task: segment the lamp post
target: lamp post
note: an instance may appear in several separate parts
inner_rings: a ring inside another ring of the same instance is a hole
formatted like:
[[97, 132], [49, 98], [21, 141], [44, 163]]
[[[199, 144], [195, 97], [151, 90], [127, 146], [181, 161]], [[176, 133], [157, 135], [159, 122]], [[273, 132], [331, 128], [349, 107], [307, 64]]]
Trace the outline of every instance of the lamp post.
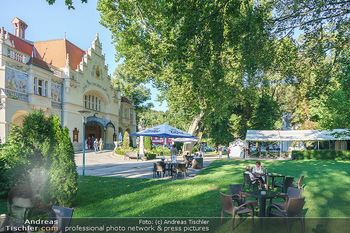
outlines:
[[84, 179], [85, 173], [85, 130], [86, 118], [91, 112], [92, 111], [85, 110], [81, 110], [77, 112], [82, 116], [83, 122], [83, 168], [82, 175]]

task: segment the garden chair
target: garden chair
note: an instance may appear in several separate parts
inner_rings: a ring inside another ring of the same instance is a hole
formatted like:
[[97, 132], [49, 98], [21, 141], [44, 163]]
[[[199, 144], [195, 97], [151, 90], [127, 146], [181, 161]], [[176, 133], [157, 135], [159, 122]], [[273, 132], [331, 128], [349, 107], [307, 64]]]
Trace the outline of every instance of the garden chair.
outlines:
[[[281, 209], [282, 209], [282, 210], [286, 208], [286, 206], [285, 206], [287, 202], [288, 198], [300, 198], [303, 191], [303, 190], [296, 188], [290, 187], [287, 192], [288, 196], [286, 197], [285, 202], [275, 203], [272, 203], [277, 206]], [[273, 199], [271, 199], [270, 202], [271, 205]]]
[[232, 198], [232, 200], [237, 202], [238, 206], [239, 205], [245, 204], [244, 203], [253, 205], [252, 207], [253, 209], [253, 206], [257, 207], [257, 201], [245, 200], [245, 196], [240, 195], [240, 191], [244, 191], [244, 188], [242, 184], [236, 184], [234, 185], [230, 185], [230, 189]]
[[[56, 224], [35, 225], [32, 226], [35, 226], [44, 227], [44, 229], [46, 229], [45, 233], [64, 233], [68, 232], [67, 226], [68, 227], [69, 227], [73, 213], [73, 209], [54, 205], [51, 210], [48, 219], [48, 221], [55, 222], [53, 221], [58, 220], [58, 223]], [[28, 231], [28, 233], [31, 233], [31, 231]]]
[[284, 182], [281, 182], [277, 180], [274, 182], [273, 187], [280, 187], [282, 188], [282, 192], [286, 193], [289, 187], [292, 186], [294, 179], [294, 177], [286, 177], [284, 180]]
[[251, 204], [245, 203], [236, 207], [233, 202], [232, 197], [231, 195], [226, 195], [220, 192], [222, 203], [221, 220], [221, 224], [223, 223], [223, 219], [224, 215], [225, 212], [231, 214], [232, 214], [232, 222], [231, 231], [233, 231], [234, 224], [236, 215], [240, 215], [245, 213], [251, 215], [252, 217], [252, 223], [254, 228], [254, 209], [251, 209], [244, 207]]
[[160, 177], [164, 177], [165, 172], [164, 165], [160, 163], [154, 163], [153, 174], [153, 178], [154, 178], [159, 174], [162, 176]]
[[304, 175], [301, 175], [299, 180], [295, 180], [292, 182], [296, 182], [291, 184], [293, 185], [291, 186], [297, 186], [299, 190], [300, 189], [303, 189], [303, 183]]
[[[288, 218], [299, 218], [301, 222], [301, 226], [302, 230], [303, 233], [305, 232], [302, 212], [305, 200], [305, 196], [300, 198], [290, 198], [286, 201], [285, 208], [281, 209], [278, 205], [274, 204], [270, 204], [268, 207], [267, 211], [267, 215], [268, 217], [273, 216], [275, 216], [283, 218], [286, 224], [287, 229], [287, 233], [289, 233]], [[269, 217], [267, 220], [267, 228], [269, 224]], [[274, 211], [272, 211], [272, 208], [277, 209]]]
[[186, 178], [187, 168], [185, 163], [179, 163], [178, 165], [177, 163], [176, 173], [178, 176], [181, 172], [184, 176], [184, 178]]
[[246, 183], [248, 185], [248, 189], [249, 191], [252, 184], [253, 186], [253, 191], [254, 189], [254, 188], [259, 186], [259, 183], [258, 182], [252, 183], [251, 179], [250, 178], [249, 174], [245, 173], [243, 173], [244, 175], [244, 180], [243, 187], [244, 187]]

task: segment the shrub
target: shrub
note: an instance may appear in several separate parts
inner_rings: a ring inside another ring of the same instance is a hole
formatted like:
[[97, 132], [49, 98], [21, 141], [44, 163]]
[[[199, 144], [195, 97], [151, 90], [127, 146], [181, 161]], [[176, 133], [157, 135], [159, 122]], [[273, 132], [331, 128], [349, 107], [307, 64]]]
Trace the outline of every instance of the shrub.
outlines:
[[64, 206], [70, 205], [77, 192], [77, 176], [73, 146], [69, 136], [68, 129], [61, 126], [58, 116], [52, 117], [45, 119], [43, 112], [32, 112], [24, 119], [22, 128], [15, 126], [11, 128], [9, 137], [4, 145], [5, 149], [2, 150], [1, 156], [7, 167], [12, 167], [8, 170], [9, 176], [7, 187], [12, 188], [30, 184], [31, 190], [34, 196], [38, 198], [45, 204], [50, 205], [54, 204]]
[[350, 151], [338, 150], [308, 150], [304, 151], [292, 151], [293, 158], [294, 158], [298, 160], [308, 159], [325, 160], [329, 159], [344, 160], [350, 160]]
[[144, 148], [150, 151], [151, 149], [152, 151], [152, 142], [151, 137], [147, 136], [145, 136], [144, 139]]
[[125, 151], [126, 150], [128, 149], [130, 145], [130, 141], [129, 134], [126, 130], [123, 138], [122, 147]]
[[[163, 146], [156, 146], [156, 147], [152, 149], [152, 152], [156, 154], [163, 155]], [[169, 156], [170, 154], [170, 149], [166, 147], [164, 149], [164, 155], [165, 155]]]
[[123, 150], [121, 149], [123, 148], [117, 148], [115, 151], [115, 153], [121, 155], [125, 155], [125, 151]]
[[156, 154], [154, 153], [145, 152], [145, 157], [146, 155], [147, 160], [155, 159], [156, 158]]

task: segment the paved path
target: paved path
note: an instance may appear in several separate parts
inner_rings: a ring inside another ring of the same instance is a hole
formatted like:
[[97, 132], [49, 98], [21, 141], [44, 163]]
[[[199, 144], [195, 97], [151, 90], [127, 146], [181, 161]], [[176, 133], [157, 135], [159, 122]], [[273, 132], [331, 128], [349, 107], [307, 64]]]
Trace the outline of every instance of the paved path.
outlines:
[[[153, 160], [144, 161], [132, 159], [129, 161], [125, 160], [121, 157], [117, 156], [113, 156], [113, 152], [107, 150], [102, 152], [96, 153], [92, 151], [87, 151], [85, 154], [85, 175], [88, 176], [116, 177], [133, 178], [146, 178], [150, 179], [153, 178], [153, 163], [154, 163], [160, 160], [160, 157]], [[203, 161], [204, 168], [202, 169], [189, 169], [189, 176], [185, 179], [190, 179], [192, 178], [209, 165], [214, 160], [218, 159], [218, 155], [204, 157], [204, 163]], [[80, 152], [75, 154], [75, 158], [79, 175], [82, 175], [83, 154]], [[160, 179], [172, 179], [167, 177], [166, 177]]]

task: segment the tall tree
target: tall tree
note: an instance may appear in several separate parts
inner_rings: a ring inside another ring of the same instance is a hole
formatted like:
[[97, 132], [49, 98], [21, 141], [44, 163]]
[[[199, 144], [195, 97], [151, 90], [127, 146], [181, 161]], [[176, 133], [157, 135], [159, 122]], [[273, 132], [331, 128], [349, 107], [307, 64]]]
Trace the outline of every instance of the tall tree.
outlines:
[[264, 21], [270, 14], [270, 6], [263, 2], [230, 0], [212, 2], [188, 0], [179, 4], [175, 1], [147, 1], [135, 0], [131, 1], [99, 0], [98, 8], [101, 12], [102, 24], [111, 30], [116, 46], [117, 58], [123, 59], [125, 75], [141, 82], [152, 81], [161, 92], [173, 111], [180, 112], [192, 123], [188, 130], [190, 134], [195, 134], [201, 120], [210, 121], [212, 114], [219, 115], [230, 109], [230, 105], [238, 101], [246, 88], [259, 86], [264, 77], [263, 72], [269, 65], [268, 59], [270, 54], [268, 47], [270, 41]]

